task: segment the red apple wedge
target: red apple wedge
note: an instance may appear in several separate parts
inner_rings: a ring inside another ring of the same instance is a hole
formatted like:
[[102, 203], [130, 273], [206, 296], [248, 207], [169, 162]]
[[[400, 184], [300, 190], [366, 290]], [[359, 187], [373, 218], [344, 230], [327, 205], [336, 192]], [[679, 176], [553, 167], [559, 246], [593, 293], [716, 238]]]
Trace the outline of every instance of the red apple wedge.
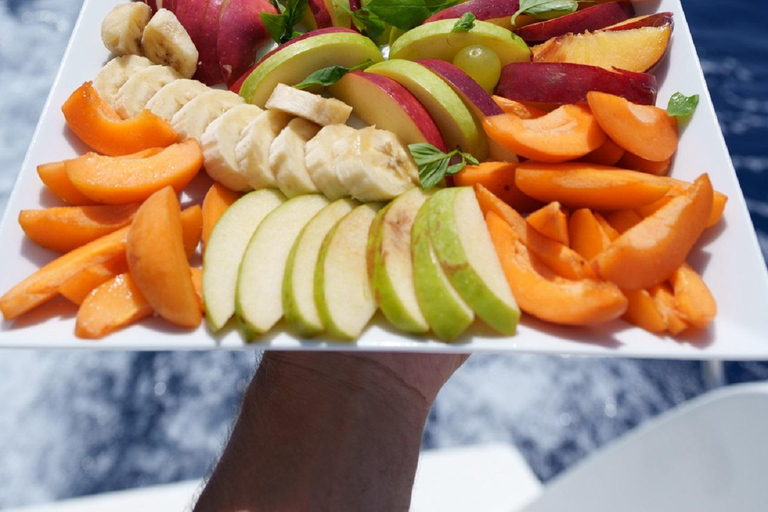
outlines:
[[519, 8], [519, 0], [472, 0], [461, 3], [438, 12], [425, 20], [424, 23], [428, 23], [441, 20], [459, 18], [466, 13], [472, 13], [478, 20], [490, 22], [507, 28], [511, 28], [511, 16], [517, 12]]
[[495, 93], [500, 96], [519, 101], [565, 104], [574, 103], [584, 99], [589, 91], [599, 91], [621, 96], [634, 103], [654, 105], [658, 88], [655, 75], [618, 70], [614, 72], [599, 67], [567, 63], [536, 63], [524, 62], [510, 64], [504, 67]]
[[312, 29], [320, 29], [330, 27], [332, 26], [332, 22], [331, 15], [324, 1], [325, 0], [309, 0], [308, 5], [312, 20], [310, 22], [314, 22], [314, 26], [309, 27]]
[[267, 0], [225, 0], [222, 9], [218, 23], [219, 25], [217, 43], [218, 62], [221, 76], [228, 86], [233, 84], [240, 77], [253, 65], [255, 52], [265, 43], [271, 39], [260, 16], [263, 12], [277, 14], [276, 8]]
[[327, 90], [334, 96], [352, 106], [354, 113], [367, 123], [395, 133], [403, 143], [410, 144], [427, 142], [442, 151], [446, 151], [446, 146], [437, 126], [423, 105], [404, 87], [389, 77], [358, 71], [354, 71], [346, 75], [338, 82]]
[[570, 33], [581, 33], [605, 28], [624, 21], [635, 14], [631, 3], [627, 1], [620, 1], [595, 5], [558, 18], [530, 24], [516, 30], [517, 35], [528, 43], [539, 43], [555, 37]]
[[637, 72], [647, 72], [659, 63], [666, 53], [672, 31], [672, 23], [656, 27], [649, 26], [624, 30], [604, 30], [579, 34], [568, 34], [554, 38], [532, 48], [533, 62], [555, 62], [583, 64], [602, 67], [609, 70], [620, 69]]
[[232, 92], [239, 93], [243, 84], [258, 66], [276, 53], [283, 50], [288, 47], [310, 37], [318, 36], [324, 34], [341, 32], [356, 33], [356, 32], [348, 28], [336, 27], [327, 27], [309, 32], [290, 40], [268, 52], [236, 80], [229, 88]]
[[208, 85], [213, 85], [223, 82], [218, 62], [217, 46], [218, 28], [218, 18], [221, 5], [223, 0], [182, 0], [185, 2], [177, 6], [176, 13], [179, 22], [183, 25], [199, 52], [199, 59], [197, 71], [194, 78]]

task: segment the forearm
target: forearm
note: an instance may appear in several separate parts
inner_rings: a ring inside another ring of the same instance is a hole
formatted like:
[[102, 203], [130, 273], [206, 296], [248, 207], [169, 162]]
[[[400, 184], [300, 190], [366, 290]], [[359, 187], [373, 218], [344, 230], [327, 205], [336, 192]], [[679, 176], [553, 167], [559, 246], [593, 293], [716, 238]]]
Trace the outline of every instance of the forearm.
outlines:
[[250, 387], [227, 449], [198, 503], [195, 512], [330, 511], [380, 511], [395, 512], [408, 510], [424, 424], [436, 390], [427, 392], [406, 382], [389, 366], [370, 359], [343, 354], [274, 354], [266, 356]]

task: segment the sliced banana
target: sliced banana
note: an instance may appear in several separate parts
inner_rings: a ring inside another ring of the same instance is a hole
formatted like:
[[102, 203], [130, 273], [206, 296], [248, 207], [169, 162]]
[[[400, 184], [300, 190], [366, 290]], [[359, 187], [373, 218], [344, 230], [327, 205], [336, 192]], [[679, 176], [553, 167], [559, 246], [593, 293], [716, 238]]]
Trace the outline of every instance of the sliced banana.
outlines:
[[230, 91], [216, 90], [211, 90], [197, 96], [181, 108], [171, 119], [171, 125], [178, 134], [181, 140], [195, 138], [199, 141], [207, 128], [213, 121], [230, 109], [244, 103], [243, 99], [238, 95]]
[[204, 133], [201, 140], [204, 156], [205, 168], [210, 177], [232, 190], [239, 191], [246, 191], [251, 189], [244, 171], [239, 167], [235, 154], [235, 148], [245, 127], [263, 112], [261, 108], [248, 104], [243, 104], [230, 109], [210, 124]]
[[136, 2], [117, 5], [103, 20], [101, 28], [102, 41], [107, 49], [114, 54], [119, 56], [128, 55], [142, 55], [141, 43], [144, 30], [152, 17], [152, 10], [147, 4]]
[[345, 123], [351, 114], [352, 107], [335, 98], [327, 98], [283, 84], [278, 84], [271, 95], [266, 104], [266, 108], [279, 110], [292, 115], [306, 119], [322, 126]]
[[111, 106], [115, 104], [115, 99], [119, 90], [131, 76], [140, 70], [149, 67], [153, 65], [152, 61], [144, 57], [133, 55], [116, 57], [108, 62], [99, 72], [96, 76], [93, 82], [93, 86], [101, 98]]
[[198, 95], [208, 92], [211, 89], [200, 81], [182, 78], [174, 81], [164, 86], [150, 99], [145, 108], [154, 114], [170, 122], [173, 117], [181, 108]]
[[140, 70], [130, 77], [118, 91], [114, 104], [115, 111], [123, 118], [134, 117], [144, 110], [153, 96], [166, 85], [182, 77], [173, 69], [166, 66], [155, 65]]
[[302, 118], [295, 118], [286, 126], [274, 140], [270, 148], [269, 159], [269, 164], [275, 177], [278, 188], [289, 198], [301, 195], [321, 192], [307, 171], [305, 160], [305, 147], [307, 142], [319, 132], [320, 126]]
[[240, 168], [244, 170], [248, 178], [249, 185], [255, 190], [276, 186], [276, 180], [269, 163], [270, 149], [273, 141], [291, 120], [291, 116], [276, 110], [265, 110], [245, 128], [236, 147], [236, 157]]
[[359, 145], [360, 165], [356, 166], [350, 165], [339, 171], [340, 179], [353, 198], [366, 202], [391, 200], [418, 185], [418, 169], [410, 153], [393, 132], [367, 127], [358, 132]]
[[341, 181], [339, 171], [349, 165], [360, 165], [359, 144], [356, 130], [346, 125], [339, 124], [326, 126], [321, 131], [305, 145], [305, 161], [306, 167], [313, 181], [324, 195], [330, 199], [334, 200], [351, 195]]
[[199, 53], [190, 36], [173, 12], [166, 9], [159, 9], [149, 22], [143, 32], [141, 43], [145, 55], [155, 63], [170, 66], [185, 78], [191, 78], [196, 72], [199, 59]]

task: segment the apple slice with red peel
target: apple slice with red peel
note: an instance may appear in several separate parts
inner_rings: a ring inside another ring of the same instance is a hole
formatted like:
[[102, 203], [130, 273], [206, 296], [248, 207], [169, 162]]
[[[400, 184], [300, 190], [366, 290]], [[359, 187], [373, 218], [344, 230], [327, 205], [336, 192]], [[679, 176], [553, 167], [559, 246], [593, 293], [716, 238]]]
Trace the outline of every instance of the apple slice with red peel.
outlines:
[[658, 87], [655, 76], [645, 73], [637, 73], [623, 70], [609, 71], [600, 67], [568, 63], [513, 63], [504, 67], [495, 93], [500, 96], [517, 101], [564, 104], [574, 103], [585, 99], [587, 93], [594, 90], [621, 96], [634, 103], [649, 105], [655, 104]]
[[[218, 10], [220, 9], [222, 0], [187, 0], [184, 4], [178, 7], [176, 13], [178, 20], [185, 28], [200, 54], [197, 71], [194, 78], [208, 85], [216, 85], [222, 81], [218, 63], [217, 46], [218, 22]], [[209, 8], [212, 12], [212, 16], [207, 24], [206, 22], [208, 16]], [[216, 11], [214, 17], [212, 11]]]
[[528, 43], [540, 43], [552, 38], [571, 33], [576, 34], [605, 28], [624, 21], [635, 14], [631, 3], [627, 1], [620, 1], [595, 5], [558, 18], [530, 24], [516, 30], [517, 35]]
[[328, 27], [311, 31], [306, 33], [278, 46], [270, 51], [261, 58], [234, 83], [229, 88], [232, 92], [239, 93], [243, 84], [249, 77], [254, 70], [263, 62], [277, 52], [282, 50], [291, 45], [299, 42], [309, 37], [316, 36], [323, 34], [341, 32], [354, 33], [354, 30], [338, 27]]
[[349, 73], [328, 89], [332, 95], [353, 107], [353, 112], [365, 122], [378, 128], [393, 131], [404, 144], [429, 143], [442, 151], [446, 151], [446, 145], [435, 122], [426, 109], [407, 89], [391, 78], [381, 75], [359, 71]]
[[553, 62], [574, 63], [597, 66], [610, 70], [615, 68], [637, 72], [645, 72], [656, 66], [666, 53], [672, 31], [672, 25], [668, 24], [658, 27], [644, 27], [633, 29], [589, 32], [582, 34], [568, 34], [554, 38], [532, 48], [533, 62]]
[[332, 22], [331, 15], [324, 0], [308, 0], [308, 10], [307, 15], [305, 18], [305, 22], [311, 30], [326, 28], [332, 26]]
[[260, 60], [240, 88], [240, 94], [245, 100], [262, 108], [278, 83], [289, 85], [297, 84], [315, 71], [334, 65], [349, 67], [361, 64], [367, 60], [378, 62], [382, 61], [383, 57], [379, 49], [373, 41], [357, 32], [349, 30], [332, 32], [327, 29], [310, 32], [295, 42], [283, 45]]
[[217, 43], [218, 61], [222, 77], [229, 87], [253, 65], [255, 52], [265, 43], [271, 39], [260, 16], [261, 13], [277, 14], [277, 10], [269, 0], [225, 0], [218, 21], [219, 26]]
[[[462, 100], [477, 121], [481, 122], [485, 117], [503, 114], [504, 112], [481, 86], [462, 70], [451, 63], [435, 59], [424, 59], [416, 62], [426, 67], [439, 76], [447, 83]], [[487, 140], [490, 159], [495, 161], [514, 162], [519, 161], [514, 153], [503, 147], [489, 137]]]
[[644, 27], [659, 27], [669, 25], [673, 25], [673, 12], [662, 12], [648, 15], [631, 18], [603, 28], [602, 30], [607, 31], [627, 30]]
[[459, 18], [466, 13], [472, 13], [479, 20], [485, 21], [499, 25], [505, 28], [511, 28], [511, 16], [517, 12], [519, 8], [519, 0], [471, 0], [440, 11], [425, 20], [424, 24], [436, 21]]

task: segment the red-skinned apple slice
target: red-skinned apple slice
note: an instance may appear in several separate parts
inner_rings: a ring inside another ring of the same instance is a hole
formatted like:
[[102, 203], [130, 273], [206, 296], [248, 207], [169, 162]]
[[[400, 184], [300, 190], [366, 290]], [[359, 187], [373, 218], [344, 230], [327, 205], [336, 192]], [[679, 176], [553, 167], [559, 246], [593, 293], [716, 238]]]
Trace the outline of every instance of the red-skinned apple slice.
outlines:
[[189, 35], [199, 52], [199, 59], [197, 71], [194, 78], [208, 85], [214, 85], [222, 82], [222, 78], [218, 63], [217, 47], [218, 27], [218, 14], [223, 0], [187, 0], [176, 10], [177, 18], [187, 31]]
[[277, 52], [282, 50], [307, 38], [324, 34], [341, 32], [356, 33], [353, 30], [341, 27], [328, 27], [308, 32], [291, 40], [273, 49], [266, 54], [250, 68], [234, 83], [230, 87], [231, 92], [239, 93], [243, 84], [255, 69], [262, 63]]
[[277, 14], [276, 8], [267, 0], [225, 0], [218, 23], [219, 27], [217, 45], [220, 72], [227, 85], [231, 85], [249, 69], [254, 64], [254, 56], [259, 47], [271, 39], [260, 16], [262, 12]]
[[[477, 121], [481, 122], [485, 117], [503, 114], [503, 111], [483, 88], [461, 69], [454, 65], [445, 61], [434, 59], [424, 59], [417, 62], [431, 70], [443, 79], [459, 96]], [[497, 161], [515, 162], [518, 160], [516, 155], [488, 137], [489, 159]]]
[[673, 25], [673, 12], [662, 12], [648, 15], [631, 18], [603, 28], [602, 30], [607, 31], [627, 30], [644, 27], [659, 27], [667, 25]]
[[308, 4], [310, 16], [314, 25], [309, 28], [314, 29], [320, 29], [330, 27], [332, 26], [332, 22], [331, 15], [324, 1], [325, 0], [309, 0]]
[[392, 79], [385, 76], [358, 71], [346, 74], [339, 82], [327, 89], [333, 96], [352, 106], [354, 113], [367, 123], [381, 129], [389, 130], [398, 135], [403, 143], [410, 144], [426, 142], [436, 147], [442, 151], [446, 151], [446, 145], [435, 123], [423, 105], [404, 87]]
[[516, 30], [517, 35], [529, 43], [539, 43], [555, 37], [570, 33], [581, 33], [605, 28], [624, 21], [635, 14], [631, 3], [627, 1], [620, 1], [595, 5], [558, 18], [531, 24]]
[[519, 8], [519, 0], [471, 0], [440, 11], [425, 20], [424, 23], [428, 23], [441, 20], [459, 18], [466, 13], [472, 13], [478, 20], [490, 22], [507, 28], [511, 28], [511, 17]]
[[644, 27], [632, 29], [589, 32], [581, 34], [568, 34], [554, 38], [532, 48], [533, 62], [564, 62], [598, 66], [610, 70], [615, 68], [637, 72], [645, 72], [656, 66], [666, 54], [672, 31], [672, 23], [656, 27]]
[[588, 92], [594, 90], [621, 96], [634, 103], [654, 105], [658, 88], [656, 79], [653, 75], [619, 70], [615, 72], [594, 66], [566, 63], [535, 63], [525, 62], [509, 64], [503, 68], [500, 80], [495, 92], [497, 95], [517, 101], [565, 104], [574, 103], [586, 98]]

